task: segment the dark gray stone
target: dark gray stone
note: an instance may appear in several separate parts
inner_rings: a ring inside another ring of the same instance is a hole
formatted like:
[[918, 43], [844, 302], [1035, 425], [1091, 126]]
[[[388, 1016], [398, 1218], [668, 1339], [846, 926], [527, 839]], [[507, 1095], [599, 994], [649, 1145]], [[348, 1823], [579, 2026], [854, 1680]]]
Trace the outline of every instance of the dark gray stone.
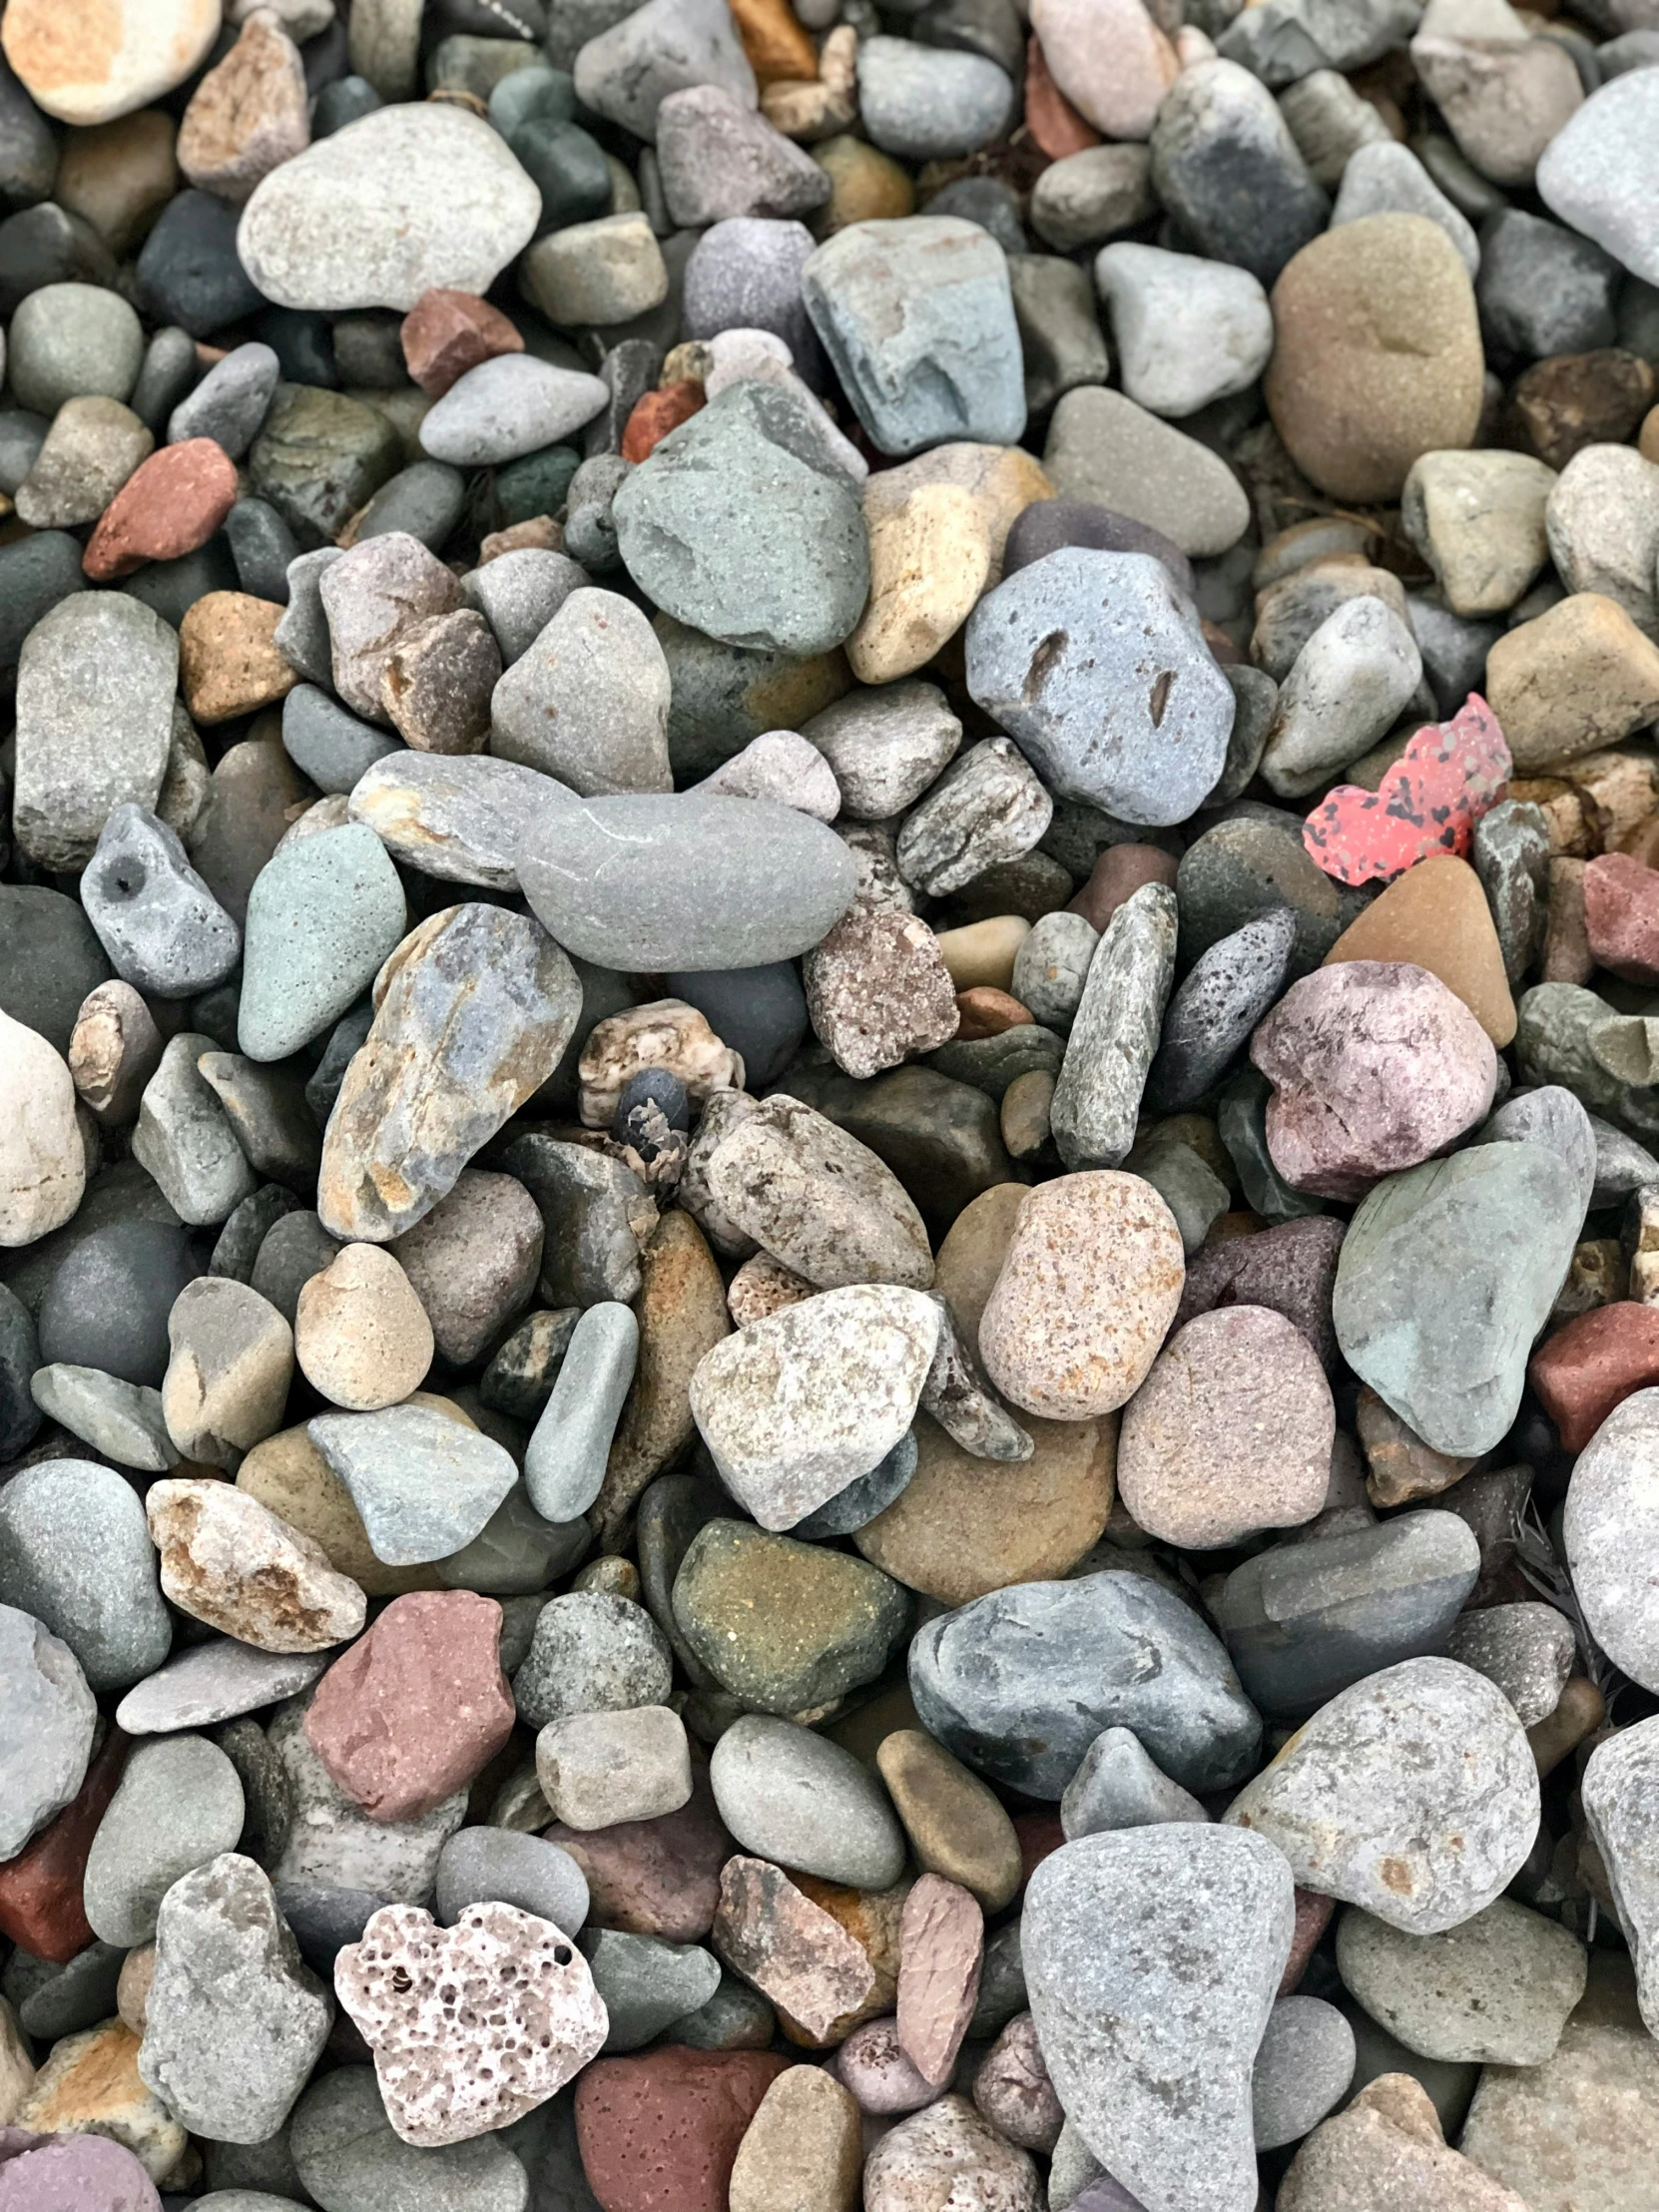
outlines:
[[152, 1221], [130, 1220], [111, 1224], [84, 1238], [58, 1267], [38, 1314], [42, 1361], [94, 1368], [136, 1384], [160, 1387], [169, 1360], [168, 1318], [177, 1295], [200, 1273], [184, 1230]]

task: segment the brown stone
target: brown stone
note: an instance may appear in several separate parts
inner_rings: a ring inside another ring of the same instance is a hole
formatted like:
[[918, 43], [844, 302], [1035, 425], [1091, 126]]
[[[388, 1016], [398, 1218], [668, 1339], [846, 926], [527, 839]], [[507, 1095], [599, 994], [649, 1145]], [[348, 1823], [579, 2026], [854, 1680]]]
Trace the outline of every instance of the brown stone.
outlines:
[[825, 2068], [805, 2064], [792, 2067], [770, 2086], [741, 2143], [729, 2185], [730, 2212], [853, 2212], [858, 2202], [863, 2158], [859, 2110], [845, 2088]]
[[[315, 1543], [336, 1572], [353, 1580], [368, 1596], [381, 1597], [440, 1587], [433, 1565], [391, 1566], [379, 1560], [372, 1550], [360, 1516], [342, 1480], [329, 1467], [302, 1424], [272, 1436], [250, 1450], [237, 1473], [237, 1485], [280, 1520]], [[413, 1402], [448, 1404], [417, 1392]]]
[[155, 1975], [157, 1952], [156, 1942], [150, 1941], [130, 1950], [123, 1962], [117, 1985], [117, 2012], [122, 2021], [136, 2034], [142, 2038], [145, 2032], [149, 1999]]
[[792, 2039], [814, 2048], [835, 2044], [870, 2010], [877, 1976], [862, 1946], [836, 1919], [810, 1900], [782, 1869], [764, 1860], [739, 1854], [726, 1861], [710, 1940], [722, 1961], [761, 1991], [777, 2009]]
[[1178, 863], [1173, 855], [1156, 846], [1120, 842], [1102, 849], [1085, 884], [1070, 900], [1065, 910], [1084, 916], [1097, 931], [1103, 931], [1112, 915], [1134, 892], [1150, 882], [1175, 887]]
[[1638, 354], [1614, 347], [1570, 355], [1557, 355], [1532, 364], [1514, 385], [1510, 409], [1517, 442], [1559, 472], [1578, 451], [1592, 444], [1625, 442], [1654, 400], [1656, 385], [1655, 369]]
[[136, 1117], [143, 1091], [162, 1059], [163, 1040], [147, 1004], [131, 984], [113, 978], [90, 992], [79, 1009], [68, 1046], [67, 1061], [78, 1098], [98, 1121], [120, 1126]]
[[221, 591], [204, 595], [187, 610], [180, 628], [180, 682], [188, 709], [196, 722], [212, 725], [253, 713], [283, 699], [300, 679], [275, 644], [275, 629], [285, 611], [282, 606], [241, 592]]
[[1553, 1712], [1527, 1729], [1527, 1738], [1541, 1780], [1549, 1775], [1582, 1743], [1604, 1724], [1607, 1709], [1600, 1689], [1586, 1676], [1569, 1677]]
[[450, 288], [432, 288], [423, 293], [402, 320], [399, 337], [410, 378], [433, 400], [441, 398], [464, 372], [490, 358], [525, 350], [522, 335], [506, 315], [480, 297]]
[[900, 1919], [900, 1956], [896, 2008], [897, 2032], [901, 2048], [921, 2077], [940, 2086], [948, 2081], [977, 2000], [983, 1945], [983, 1917], [978, 1903], [965, 1889], [933, 1873], [923, 1873], [906, 1896]]
[[200, 80], [183, 115], [177, 145], [178, 162], [192, 186], [234, 203], [246, 202], [263, 178], [306, 149], [310, 142], [308, 91], [301, 57], [273, 9], [259, 8], [245, 19], [239, 39], [222, 61]]
[[1609, 1413], [1632, 1392], [1659, 1382], [1659, 1307], [1624, 1301], [1595, 1308], [1557, 1331], [1531, 1358], [1527, 1378], [1559, 1433], [1562, 1448], [1573, 1454], [1583, 1450]]
[[968, 1890], [986, 1913], [996, 1913], [1012, 1901], [1022, 1879], [1018, 1841], [1006, 1810], [990, 1788], [919, 1727], [897, 1728], [882, 1738], [874, 1760], [920, 1867]]
[[401, 631], [389, 652], [381, 682], [381, 698], [386, 717], [408, 745], [416, 751], [452, 756], [478, 754], [490, 738], [490, 699], [503, 671], [500, 649], [484, 616], [472, 608], [464, 608], [432, 616]]
[[744, 2135], [768, 2090], [792, 2061], [767, 2051], [706, 2052], [671, 2045], [637, 2056], [598, 2059], [579, 2077], [573, 2102], [582, 2167], [605, 2212], [729, 2212], [729, 2180]]
[[471, 1781], [507, 1743], [517, 1714], [498, 1660], [502, 1612], [496, 1600], [463, 1590], [409, 1594], [391, 1601], [369, 1629], [321, 1678], [304, 1719], [305, 1736], [338, 1787], [377, 1820], [401, 1822], [428, 1813]]
[[807, 1004], [815, 1033], [846, 1074], [861, 1080], [946, 1043], [956, 1034], [958, 1018], [954, 992], [933, 931], [916, 915], [857, 899], [802, 962]]
[[1373, 1504], [1384, 1509], [1438, 1495], [1460, 1481], [1475, 1463], [1474, 1459], [1453, 1457], [1433, 1450], [1370, 1386], [1361, 1386], [1354, 1421], [1367, 1462], [1366, 1489]]
[[959, 1041], [971, 1041], [1001, 1034], [1011, 1028], [1032, 1024], [1035, 1016], [1007, 991], [985, 986], [956, 992], [958, 1025], [955, 1033]]
[[[1584, 859], [1600, 848], [1602, 842], [1595, 809], [1587, 794], [1566, 781], [1563, 774], [1511, 780], [1508, 795], [1518, 803], [1535, 805], [1542, 814], [1552, 855]], [[1565, 771], [1571, 764], [1562, 761], [1555, 766]]]
[[96, 2134], [110, 2137], [134, 2153], [154, 2182], [167, 2177], [188, 2146], [189, 2137], [160, 2098], [143, 2082], [138, 2069], [140, 2038], [118, 2017], [64, 2038], [54, 2044], [13, 2124], [46, 2135]]
[[1410, 2075], [1389, 2072], [1368, 2082], [1343, 2112], [1321, 2124], [1302, 2144], [1279, 2190], [1278, 2212], [1395, 2212], [1395, 2208], [1432, 2206], [1435, 2212], [1530, 2212], [1520, 2197], [1445, 2144], [1438, 2115], [1424, 2088]]
[[401, 1401], [422, 1382], [433, 1358], [433, 1333], [425, 1311], [397, 1259], [376, 1245], [346, 1244], [327, 1268], [312, 1276], [299, 1290], [294, 1332], [295, 1356], [308, 1382], [335, 1406], [358, 1411], [375, 1410]]
[[[915, 195], [910, 176], [899, 164], [860, 138], [845, 133], [824, 141], [813, 149], [813, 157], [831, 179], [831, 197], [815, 219], [815, 234], [826, 239], [849, 225], [866, 221], [903, 219], [914, 213]], [[800, 727], [794, 720], [783, 726]]]
[[1617, 1239], [1584, 1239], [1575, 1248], [1566, 1283], [1558, 1294], [1550, 1318], [1556, 1325], [1631, 1295], [1632, 1271]]
[[564, 551], [563, 529], [549, 515], [539, 515], [511, 525], [499, 531], [488, 533], [480, 540], [478, 566], [482, 566], [510, 552], [521, 550], [541, 550]]
[[816, 78], [819, 66], [817, 49], [786, 0], [732, 0], [731, 13], [745, 52], [760, 86], [780, 81]]
[[1049, 2156], [1054, 2149], [1066, 2118], [1045, 2065], [1031, 2013], [1020, 2012], [1004, 2026], [972, 2080], [972, 2095], [975, 2106], [999, 2133], [1019, 2148]]
[[507, 1322], [519, 1314], [533, 1296], [543, 1254], [544, 1224], [526, 1188], [514, 1178], [470, 1168], [463, 1170], [450, 1194], [394, 1243], [393, 1251], [428, 1319], [437, 1352], [454, 1368], [470, 1368], [493, 1346]]
[[1472, 286], [1465, 266], [1444, 233], [1420, 215], [1386, 214], [1365, 218], [1315, 238], [1292, 258], [1270, 294], [1277, 342], [1262, 388], [1275, 425], [1295, 464], [1322, 490], [1339, 499], [1370, 502], [1396, 500], [1411, 465], [1425, 452], [1467, 447], [1475, 436], [1482, 404], [1484, 364]]
[[708, 1352], [732, 1332], [720, 1270], [704, 1236], [690, 1216], [677, 1209], [666, 1213], [641, 1253], [642, 1289], [634, 1304], [641, 1332], [633, 1385], [612, 1441], [604, 1482], [592, 1513], [603, 1546], [618, 1550], [634, 1505], [648, 1484], [690, 1440], [695, 1427], [690, 1400], [691, 1376]]
[[163, 447], [143, 462], [116, 495], [95, 528], [83, 558], [83, 570], [94, 582], [107, 582], [130, 574], [149, 561], [177, 559], [205, 544], [221, 526], [239, 495], [236, 465], [213, 439], [202, 437]]
[[108, 123], [66, 131], [52, 197], [58, 206], [89, 223], [119, 260], [134, 253], [179, 188], [179, 177], [175, 151], [177, 123], [161, 108], [147, 107]]
[[1356, 960], [1405, 961], [1429, 970], [1469, 1008], [1496, 1048], [1506, 1046], [1515, 1034], [1516, 1016], [1504, 969], [1502, 953], [1479, 877], [1465, 859], [1435, 854], [1407, 869], [1359, 915], [1325, 957], [1325, 966]]
[[1659, 716], [1659, 647], [1643, 635], [1623, 606], [1597, 593], [1576, 593], [1494, 641], [1487, 659], [1486, 694], [1502, 729], [1517, 770], [1528, 770], [1617, 743]]
[[1036, 1448], [1025, 1462], [997, 1463], [993, 1474], [985, 1460], [968, 1453], [925, 1415], [917, 1413], [914, 1426], [918, 1450], [916, 1473], [899, 1497], [852, 1537], [864, 1557], [904, 1584], [952, 1608], [1011, 1583], [1064, 1578], [1099, 1538], [1112, 1508], [1117, 1439], [1116, 1416], [1061, 1420], [1021, 1419]]
[[733, 1324], [740, 1330], [785, 1308], [817, 1295], [817, 1287], [766, 1253], [756, 1253], [738, 1269], [727, 1289], [727, 1303]]
[[1299, 1987], [1314, 1952], [1334, 1914], [1336, 1900], [1324, 1894], [1298, 1887], [1294, 1890], [1295, 1918], [1291, 1948], [1277, 1994], [1282, 1997], [1291, 1993]]
[[621, 447], [622, 459], [635, 464], [647, 458], [663, 438], [699, 411], [707, 401], [703, 383], [681, 378], [644, 394], [633, 407], [624, 431]]
[[965, 1339], [976, 1344], [981, 1317], [1006, 1257], [1016, 1218], [1030, 1187], [1026, 1183], [1007, 1182], [990, 1187], [971, 1200], [956, 1217], [940, 1245], [935, 1262], [934, 1289], [945, 1298]]
[[1042, 154], [1054, 161], [1101, 144], [1101, 137], [1058, 88], [1051, 75], [1038, 38], [1033, 33], [1027, 41], [1024, 93], [1024, 123], [1029, 135]]
[[289, 825], [288, 808], [307, 803], [314, 796], [280, 744], [279, 718], [274, 715], [255, 724], [257, 734], [228, 748], [212, 772], [207, 803], [187, 838], [191, 860], [221, 904], [241, 923], [245, 917], [251, 885], [274, 853]]
[[0, 1866], [0, 1934], [36, 1957], [65, 1964], [95, 1939], [83, 1908], [82, 1885], [92, 1842], [121, 1777], [132, 1740], [113, 1728], [71, 1803], [18, 1854]]
[[590, 1925], [675, 1942], [701, 1942], [709, 1934], [721, 1896], [721, 1871], [736, 1848], [716, 1809], [705, 1755], [692, 1759], [692, 1796], [686, 1805], [664, 1816], [583, 1832], [555, 1823], [543, 1832], [576, 1860], [590, 1885]]
[[196, 1619], [263, 1650], [288, 1653], [323, 1650], [359, 1632], [366, 1612], [360, 1586], [332, 1570], [320, 1546], [276, 1518], [255, 1498], [221, 1480], [191, 1476], [153, 1482], [145, 1500], [151, 1535], [161, 1554], [160, 1577], [164, 1594]]

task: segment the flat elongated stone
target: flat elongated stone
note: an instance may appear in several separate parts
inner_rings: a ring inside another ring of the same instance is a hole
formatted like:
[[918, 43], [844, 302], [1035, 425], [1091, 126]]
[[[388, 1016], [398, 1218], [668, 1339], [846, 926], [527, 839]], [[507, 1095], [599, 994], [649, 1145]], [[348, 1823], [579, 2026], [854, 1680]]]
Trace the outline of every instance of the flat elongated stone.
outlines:
[[1584, 1993], [1587, 1954], [1570, 1931], [1510, 1899], [1500, 1898], [1456, 1927], [1427, 1936], [1404, 1934], [1353, 1906], [1344, 1913], [1338, 1930], [1337, 1958], [1345, 1984], [1375, 2018], [1409, 2049], [1429, 2059], [1511, 2065], [1539, 2065], [1551, 2055], [1568, 2018]]
[[329, 1663], [323, 1655], [267, 1653], [238, 1639], [223, 1637], [186, 1649], [128, 1691], [116, 1710], [116, 1726], [130, 1737], [205, 1728], [276, 1703], [309, 1687]]
[[494, 906], [464, 905], [440, 912], [405, 939], [392, 958], [368, 1040], [349, 1064], [324, 1140], [317, 1209], [327, 1230], [343, 1238], [384, 1244], [411, 1227], [449, 1193], [470, 1157], [551, 1075], [574, 1029], [581, 1005], [580, 985], [564, 953], [533, 921]]
[[1113, 913], [1092, 956], [1050, 1108], [1050, 1126], [1063, 1162], [1071, 1170], [1117, 1168], [1133, 1148], [1144, 1088], [1155, 1056], [1175, 968], [1178, 910], [1175, 892], [1165, 884], [1147, 883], [1132, 893]]
[[810, 1105], [778, 1093], [739, 1121], [709, 1155], [704, 1171], [710, 1196], [730, 1223], [795, 1272], [826, 1291], [858, 1284], [886, 1284], [924, 1291], [932, 1282], [932, 1261], [922, 1218], [896, 1175], [874, 1152]]
[[903, 1837], [879, 1783], [842, 1747], [812, 1731], [770, 1716], [749, 1713], [734, 1723], [715, 1747], [709, 1775], [722, 1818], [742, 1848], [786, 1867], [863, 1891], [886, 1891], [900, 1878], [904, 1863]]

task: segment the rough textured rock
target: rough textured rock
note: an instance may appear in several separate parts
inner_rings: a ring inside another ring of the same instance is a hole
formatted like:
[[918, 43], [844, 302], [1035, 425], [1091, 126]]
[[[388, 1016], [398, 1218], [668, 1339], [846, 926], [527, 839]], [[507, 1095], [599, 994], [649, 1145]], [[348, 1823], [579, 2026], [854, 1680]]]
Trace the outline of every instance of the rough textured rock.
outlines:
[[1409, 1936], [1353, 1907], [1346, 1911], [1339, 1926], [1337, 1955], [1344, 1982], [1367, 2010], [1410, 2050], [1430, 2059], [1510, 2065], [1538, 2065], [1549, 2057], [1585, 1988], [1586, 1954], [1570, 1931], [1504, 1897], [1454, 1928], [1429, 1936]]
[[258, 1649], [278, 1652], [322, 1650], [359, 1632], [365, 1615], [363, 1592], [357, 1584], [334, 1570], [321, 1546], [282, 1520], [246, 1492], [219, 1481], [192, 1477], [153, 1483], [145, 1501], [151, 1532], [161, 1554], [160, 1570], [163, 1592], [189, 1614]]

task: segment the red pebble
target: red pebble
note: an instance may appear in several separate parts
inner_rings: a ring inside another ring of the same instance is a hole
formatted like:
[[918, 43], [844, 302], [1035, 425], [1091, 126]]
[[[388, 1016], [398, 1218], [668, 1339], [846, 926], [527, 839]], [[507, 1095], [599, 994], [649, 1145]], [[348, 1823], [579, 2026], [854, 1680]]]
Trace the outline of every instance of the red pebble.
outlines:
[[1066, 1839], [1057, 1811], [1051, 1814], [1023, 1814], [1015, 1816], [1013, 1822], [1022, 1862], [1021, 1886], [1022, 1890], [1043, 1860], [1063, 1845]]
[[1039, 41], [1034, 34], [1028, 39], [1024, 102], [1024, 124], [1041, 152], [1053, 161], [1102, 144], [1102, 138], [1066, 98], [1050, 75]]
[[117, 493], [104, 512], [82, 556], [84, 574], [102, 583], [129, 575], [149, 561], [177, 559], [201, 547], [215, 534], [236, 502], [239, 489], [236, 465], [215, 440], [203, 437], [164, 447], [145, 460]]
[[1582, 879], [1584, 916], [1589, 949], [1597, 963], [1627, 981], [1644, 984], [1659, 982], [1659, 871], [1627, 853], [1604, 853], [1586, 862]]
[[794, 2061], [762, 2051], [713, 2052], [672, 2045], [639, 2056], [599, 2058], [577, 2078], [574, 2102], [579, 2149], [588, 2184], [604, 2212], [727, 2212], [729, 2181], [740, 2143], [769, 2087]]
[[1290, 1994], [1299, 1986], [1318, 1943], [1333, 1916], [1336, 1902], [1332, 1897], [1299, 1887], [1294, 1890], [1295, 1918], [1291, 1949], [1278, 1991], [1280, 1998]]
[[1501, 731], [1486, 701], [1472, 693], [1450, 722], [1422, 727], [1412, 736], [1401, 759], [1386, 772], [1376, 795], [1356, 786], [1337, 786], [1308, 818], [1303, 832], [1306, 849], [1328, 876], [1355, 886], [1376, 877], [1388, 882], [1421, 859], [1443, 851], [1466, 857], [1478, 820], [1505, 797], [1512, 762]]
[[622, 440], [621, 457], [628, 462], [635, 463], [645, 460], [662, 438], [700, 411], [707, 401], [703, 384], [686, 378], [646, 392], [631, 411]]
[[1534, 1354], [1527, 1370], [1532, 1386], [1556, 1426], [1563, 1448], [1574, 1454], [1582, 1450], [1614, 1407], [1637, 1389], [1659, 1382], [1659, 1308], [1623, 1300], [1594, 1309], [1567, 1323]]
[[1126, 842], [1108, 846], [1100, 852], [1089, 878], [1068, 904], [1066, 911], [1084, 916], [1097, 931], [1103, 931], [1115, 910], [1140, 888], [1151, 882], [1175, 886], [1178, 865], [1173, 855], [1153, 845]]
[[413, 381], [432, 398], [441, 398], [466, 371], [493, 357], [525, 350], [522, 335], [507, 316], [479, 296], [464, 291], [437, 287], [424, 292], [404, 318], [399, 330], [406, 366]]
[[77, 1797], [20, 1853], [0, 1867], [0, 1933], [36, 1957], [64, 1964], [95, 1939], [83, 1908], [83, 1881], [92, 1843], [120, 1779], [132, 1740], [114, 1729], [90, 1767]]
[[304, 1721], [305, 1734], [336, 1785], [378, 1821], [399, 1821], [424, 1815], [470, 1783], [507, 1742], [516, 1718], [515, 1704], [498, 1660], [502, 1610], [495, 1600], [465, 1591], [417, 1592], [392, 1600], [369, 1629], [322, 1677]]

